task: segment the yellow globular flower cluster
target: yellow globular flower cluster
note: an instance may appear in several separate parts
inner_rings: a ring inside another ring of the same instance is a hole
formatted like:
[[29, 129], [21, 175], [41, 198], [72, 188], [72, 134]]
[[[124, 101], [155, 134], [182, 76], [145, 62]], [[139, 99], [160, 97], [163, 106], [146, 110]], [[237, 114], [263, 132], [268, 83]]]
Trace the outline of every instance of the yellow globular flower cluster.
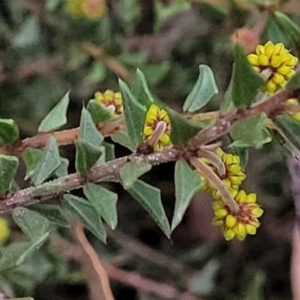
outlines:
[[202, 180], [202, 191], [211, 192], [214, 199], [212, 207], [214, 212], [213, 225], [222, 227], [222, 233], [227, 241], [237, 238], [239, 240], [244, 240], [247, 234], [254, 235], [257, 229], [260, 225], [258, 219], [263, 213], [263, 211], [256, 202], [256, 194], [252, 193], [248, 194], [243, 190], [240, 189], [241, 183], [245, 180], [246, 176], [242, 169], [240, 162], [240, 157], [237, 155], [226, 153], [219, 147], [216, 151], [217, 156], [219, 157], [224, 167], [224, 174], [220, 175], [217, 169], [208, 158], [198, 158], [213, 170], [215, 174], [219, 177], [223, 185], [228, 191], [239, 208], [237, 212], [232, 212], [226, 202], [219, 190], [208, 181], [203, 174], [199, 174]]
[[[246, 176], [242, 169], [240, 162], [240, 157], [237, 155], [226, 153], [220, 148], [216, 149], [216, 153], [221, 160], [225, 167], [225, 174], [220, 177], [223, 183], [227, 188], [238, 189], [239, 187], [246, 177]], [[218, 192], [214, 186], [205, 178], [201, 175], [202, 183], [202, 191], [208, 192], [212, 192], [214, 194], [218, 194]], [[198, 158], [207, 164], [213, 169], [216, 174], [218, 170], [211, 165], [207, 159], [203, 158]]]
[[221, 226], [224, 237], [227, 241], [237, 238], [239, 240], [244, 240], [247, 234], [254, 235], [256, 234], [257, 229], [260, 225], [258, 218], [262, 216], [263, 211], [256, 202], [256, 194], [252, 193], [248, 194], [243, 190], [230, 190], [233, 197], [239, 207], [239, 212], [235, 213], [235, 214], [230, 211], [228, 207], [224, 202], [222, 198], [215, 199], [213, 203], [214, 216], [213, 223], [216, 226]]
[[105, 0], [68, 0], [66, 8], [69, 14], [74, 17], [78, 18], [81, 17], [91, 19], [98, 19], [102, 17], [106, 12], [107, 8], [106, 5]]
[[146, 142], [151, 140], [156, 133], [158, 137], [154, 139], [153, 150], [160, 150], [164, 148], [169, 147], [171, 144], [170, 136], [171, 126], [169, 115], [167, 113], [164, 109], [160, 109], [156, 104], [152, 104], [149, 108], [146, 114], [145, 123], [143, 133], [143, 141]]
[[120, 92], [115, 92], [111, 90], [106, 90], [104, 93], [100, 92], [96, 92], [94, 96], [95, 100], [104, 107], [111, 111], [113, 115], [119, 115], [123, 113], [123, 107], [122, 96]]
[[0, 244], [1, 244], [5, 243], [8, 238], [10, 234], [10, 230], [8, 224], [6, 220], [0, 217]]
[[[292, 118], [300, 122], [300, 106], [296, 98], [292, 98], [287, 100], [287, 111], [289, 115], [291, 115]], [[293, 105], [293, 106], [298, 108], [298, 111], [289, 111], [288, 107], [291, 106]]]
[[254, 68], [254, 69], [263, 74], [267, 77], [266, 84], [262, 90], [271, 94], [283, 88], [288, 80], [295, 74], [295, 68], [298, 62], [298, 58], [292, 55], [285, 47], [283, 43], [273, 44], [270, 40], [264, 45], [258, 45], [256, 48], [255, 54], [249, 54], [247, 57], [249, 62]]

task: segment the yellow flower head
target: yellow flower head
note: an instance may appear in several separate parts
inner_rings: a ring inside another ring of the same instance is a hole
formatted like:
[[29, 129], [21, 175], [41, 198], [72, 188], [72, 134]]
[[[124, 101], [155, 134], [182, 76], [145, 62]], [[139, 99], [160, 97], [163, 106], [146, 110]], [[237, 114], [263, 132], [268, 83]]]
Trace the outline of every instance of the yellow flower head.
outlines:
[[10, 234], [10, 230], [8, 224], [6, 220], [0, 217], [0, 244], [3, 244], [8, 238]]
[[[237, 190], [246, 177], [245, 173], [242, 170], [240, 163], [240, 158], [238, 155], [234, 155], [229, 153], [225, 153], [220, 147], [216, 151], [217, 156], [219, 157], [223, 165], [224, 169], [224, 174], [218, 174], [218, 170], [212, 165], [208, 159], [204, 158], [198, 158], [210, 166], [216, 174], [220, 177], [222, 182], [227, 188], [231, 188]], [[202, 191], [209, 192], [213, 192], [218, 195], [219, 194], [216, 190], [214, 186], [212, 186], [210, 182], [201, 174], [202, 184]]]
[[166, 111], [153, 104], [152, 104], [147, 112], [146, 117], [144, 128], [143, 141], [146, 142], [150, 142], [154, 149], [154, 150], [158, 150], [162, 149], [171, 145], [170, 136], [170, 132], [171, 126], [169, 117]]
[[237, 191], [235, 190], [231, 190], [232, 196], [239, 206], [239, 212], [235, 214], [230, 211], [228, 207], [224, 202], [222, 198], [220, 198], [214, 201], [212, 206], [214, 212], [213, 225], [217, 226], [221, 226], [224, 237], [227, 241], [237, 238], [239, 240], [244, 240], [247, 234], [254, 235], [256, 234], [257, 228], [261, 225], [257, 218], [262, 217], [263, 211], [260, 207], [256, 202], [256, 194], [252, 193], [247, 195], [244, 190]]
[[82, 17], [83, 17], [91, 19], [98, 19], [102, 17], [105, 13], [106, 11], [106, 5], [105, 0], [68, 0], [66, 8], [70, 15], [77, 18]]
[[111, 90], [107, 90], [103, 93], [100, 92], [96, 92], [94, 96], [96, 101], [104, 107], [110, 110], [113, 114], [118, 115], [123, 113], [122, 95], [121, 94], [120, 92], [116, 92], [116, 93]]
[[[291, 117], [298, 121], [300, 121], [300, 106], [296, 98], [292, 98], [287, 100], [287, 107], [286, 109], [288, 114], [292, 116]], [[292, 106], [298, 108], [295, 111], [291, 110], [289, 110], [289, 106], [292, 107]]]
[[286, 83], [295, 73], [295, 68], [298, 62], [298, 58], [289, 53], [289, 52], [285, 47], [283, 43], [278, 43], [274, 45], [273, 43], [269, 41], [264, 46], [259, 44], [256, 48], [256, 54], [248, 54], [248, 60], [250, 64], [254, 67], [254, 69], [263, 74], [267, 77], [267, 81], [265, 86], [263, 90], [271, 94], [284, 87]]

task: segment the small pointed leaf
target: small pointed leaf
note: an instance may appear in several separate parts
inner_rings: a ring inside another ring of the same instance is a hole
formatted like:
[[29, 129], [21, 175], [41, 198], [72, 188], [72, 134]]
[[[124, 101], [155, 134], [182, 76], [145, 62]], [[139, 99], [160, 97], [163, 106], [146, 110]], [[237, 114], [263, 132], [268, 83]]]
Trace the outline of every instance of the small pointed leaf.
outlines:
[[13, 212], [12, 216], [15, 222], [22, 230], [27, 237], [31, 240], [37, 240], [48, 232], [49, 232], [49, 221], [43, 216], [37, 212], [33, 211], [30, 210], [24, 207], [18, 207], [13, 210]]
[[34, 185], [39, 185], [42, 183], [51, 176], [60, 165], [61, 162], [58, 147], [56, 141], [53, 137], [51, 137], [44, 151], [41, 159], [34, 171], [32, 177], [32, 181], [36, 184]]
[[97, 237], [102, 241], [106, 243], [106, 234], [104, 226], [102, 222], [100, 214], [95, 210], [94, 206], [85, 199], [76, 196], [70, 195], [64, 195], [63, 206], [70, 211], [82, 222], [84, 226], [88, 229]]
[[139, 102], [147, 107], [149, 107], [153, 102], [153, 97], [149, 89], [145, 76], [141, 70], [137, 69], [135, 76], [133, 80], [132, 88], [132, 92], [135, 97]]
[[267, 117], [263, 112], [262, 114], [255, 116], [249, 118], [244, 120], [239, 120], [234, 123], [231, 128], [230, 135], [234, 142], [229, 146], [234, 147], [253, 147], [258, 148], [262, 146], [262, 145], [271, 141], [271, 137], [269, 132], [264, 125], [264, 122]]
[[145, 119], [146, 111], [146, 107], [140, 104], [134, 96], [130, 90], [126, 83], [119, 79], [119, 84], [122, 95], [123, 102], [124, 108], [124, 113], [127, 132], [130, 139], [132, 143], [134, 150], [140, 145], [142, 141], [143, 131]]
[[69, 103], [69, 92], [67, 92], [57, 104], [42, 121], [38, 129], [38, 132], [48, 132], [53, 131], [59, 128], [67, 123], [67, 119], [66, 116], [67, 110]]
[[13, 179], [17, 170], [19, 162], [17, 158], [18, 157], [4, 155], [0, 155], [0, 196], [5, 195], [9, 190]]
[[87, 109], [91, 115], [94, 122], [96, 124], [103, 122], [109, 119], [113, 116], [113, 113], [111, 111], [104, 107], [94, 99], [92, 99], [88, 102]]
[[26, 179], [31, 178], [34, 173], [35, 169], [40, 161], [41, 161], [43, 155], [43, 151], [39, 149], [29, 148], [27, 148], [23, 153], [23, 155], [22, 156], [26, 166], [26, 173], [25, 180], [28, 180]]
[[128, 189], [129, 194], [142, 205], [142, 206], [149, 214], [165, 234], [168, 238], [171, 232], [169, 223], [162, 204], [161, 198], [161, 194], [160, 190], [142, 181], [137, 180], [132, 187]]
[[300, 71], [297, 71], [294, 76], [292, 76], [290, 80], [287, 83], [285, 87], [288, 90], [293, 92], [299, 90], [300, 90]]
[[232, 100], [235, 106], [239, 108], [244, 108], [248, 107], [252, 104], [255, 97], [264, 83], [264, 80], [260, 74], [256, 71], [253, 68], [248, 61], [245, 53], [242, 47], [239, 43], [236, 43], [234, 50], [235, 50], [235, 62], [233, 67], [232, 88]]
[[0, 138], [4, 144], [13, 144], [19, 137], [19, 130], [18, 126], [13, 119], [4, 119], [0, 118]]
[[57, 205], [39, 204], [35, 204], [30, 206], [30, 210], [32, 210], [38, 213], [46, 218], [51, 222], [57, 224], [58, 226], [65, 227], [69, 227], [70, 225], [68, 220], [64, 214], [62, 209]]
[[98, 213], [100, 214], [107, 224], [111, 229], [115, 229], [117, 225], [118, 218], [117, 213], [117, 209], [116, 204], [117, 206], [118, 195], [102, 187], [102, 186], [91, 183], [87, 183], [84, 187], [84, 193], [88, 200], [93, 206]]
[[135, 162], [127, 162], [120, 170], [120, 175], [124, 189], [126, 189], [130, 188], [139, 177], [150, 170], [152, 166], [151, 164], [144, 162], [139, 163]]
[[200, 190], [201, 186], [201, 181], [199, 176], [195, 174], [187, 163], [183, 160], [177, 160], [175, 167], [175, 191], [176, 199], [174, 213], [171, 227], [173, 231], [181, 221], [187, 208], [196, 192]]
[[166, 108], [167, 111], [169, 115], [171, 123], [171, 135], [170, 135], [172, 143], [175, 145], [183, 145], [190, 139], [198, 133], [204, 127], [202, 123], [191, 120], [187, 120], [181, 115], [169, 108]]
[[190, 112], [192, 113], [197, 111], [204, 107], [218, 92], [218, 89], [215, 82], [214, 75], [212, 71], [208, 66], [204, 65], [199, 65], [199, 76], [196, 83], [191, 92], [186, 99], [183, 108], [184, 112]]
[[94, 146], [91, 144], [84, 141], [85, 140], [78, 139], [75, 144], [76, 146], [76, 159], [75, 157], [76, 163], [75, 161], [77, 171], [82, 174], [86, 174], [96, 163], [102, 154], [101, 148], [98, 146]]
[[115, 146], [112, 144], [107, 142], [103, 142], [103, 146], [105, 147], [105, 160], [106, 162], [115, 159]]
[[133, 151], [135, 150], [135, 146], [132, 141], [129, 137], [127, 133], [128, 132], [122, 131], [117, 131], [111, 137], [114, 142], [119, 144]]

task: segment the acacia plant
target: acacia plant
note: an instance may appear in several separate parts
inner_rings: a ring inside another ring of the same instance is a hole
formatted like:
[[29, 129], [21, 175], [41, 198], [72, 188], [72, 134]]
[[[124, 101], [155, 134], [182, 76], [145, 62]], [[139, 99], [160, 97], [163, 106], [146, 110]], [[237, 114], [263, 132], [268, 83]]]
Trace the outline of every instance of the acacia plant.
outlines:
[[[26, 236], [26, 241], [10, 243], [4, 247], [0, 260], [0, 272], [19, 266], [35, 251], [44, 245], [57, 227], [67, 227], [77, 219], [101, 241], [106, 242], [106, 227], [113, 229], [117, 228], [118, 218], [117, 204], [118, 195], [107, 187], [106, 182], [117, 182], [146, 210], [167, 237], [171, 237], [173, 231], [180, 223], [194, 195], [200, 191], [211, 193], [214, 216], [212, 223], [220, 228], [225, 239], [229, 241], [235, 238], [242, 241], [249, 235], [255, 235], [260, 226], [263, 211], [254, 191], [245, 191], [240, 187], [246, 176], [245, 167], [248, 148], [259, 148], [268, 143], [275, 143], [288, 155], [299, 155], [300, 143], [300, 107], [298, 102], [300, 94], [300, 75], [297, 55], [300, 39], [300, 28], [283, 13], [275, 12], [275, 17], [294, 42], [295, 48], [289, 49], [282, 43], [267, 42], [257, 46], [255, 52], [247, 55], [239, 42], [234, 45], [234, 61], [231, 80], [218, 111], [199, 113], [219, 91], [210, 66], [200, 64], [198, 79], [179, 112], [172, 109], [150, 92], [145, 75], [138, 69], [130, 83], [119, 79], [119, 91], [98, 91], [82, 110], [79, 128], [58, 130], [67, 123], [66, 115], [69, 102], [69, 91], [62, 97], [40, 124], [37, 135], [20, 140], [18, 125], [13, 119], [0, 119], [0, 136], [4, 144], [0, 149], [0, 192], [1, 196], [0, 209], [1, 214], [11, 214], [14, 221]], [[175, 187], [175, 206], [171, 223], [167, 218], [162, 202], [160, 190], [139, 178], [153, 167], [175, 161], [174, 183]], [[68, 174], [68, 160], [60, 156], [59, 148], [75, 143], [76, 150], [75, 163], [76, 173]], [[27, 165], [24, 180], [30, 180], [30, 187], [18, 190], [13, 182], [21, 159]], [[119, 144], [129, 149], [131, 154], [115, 158], [114, 144]], [[5, 220], [0, 219], [0, 239], [4, 241], [10, 234]], [[76, 14], [85, 14], [71, 5], [69, 10]], [[83, 196], [74, 195], [74, 190], [83, 190]]]

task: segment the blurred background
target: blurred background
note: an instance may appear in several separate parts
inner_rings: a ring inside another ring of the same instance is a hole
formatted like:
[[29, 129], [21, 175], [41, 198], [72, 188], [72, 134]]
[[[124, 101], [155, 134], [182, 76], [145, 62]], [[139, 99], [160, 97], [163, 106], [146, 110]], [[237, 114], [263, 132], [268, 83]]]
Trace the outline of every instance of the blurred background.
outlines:
[[[197, 79], [200, 64], [207, 64], [212, 68], [220, 92], [207, 107], [208, 111], [218, 109], [230, 80], [233, 59], [232, 44], [237, 37], [241, 38], [247, 52], [253, 51], [256, 44], [268, 41], [284, 42], [288, 48], [292, 46], [271, 16], [267, 17], [259, 5], [277, 5], [300, 25], [300, 1], [225, 1], [147, 0], [0, 0], [0, 118], [13, 118], [19, 125], [22, 138], [35, 135], [39, 123], [64, 94], [70, 89], [71, 103], [68, 112], [68, 124], [64, 128], [72, 128], [78, 126], [82, 106], [98, 91], [109, 89], [118, 91], [118, 76], [129, 83], [138, 67], [144, 72], [151, 90], [159, 99], [179, 111]], [[143, 209], [118, 185], [111, 186], [119, 195], [118, 209], [119, 221], [117, 230], [108, 233], [109, 237], [106, 246], [87, 231], [88, 238], [106, 265], [111, 267], [109, 274], [115, 299], [131, 300], [190, 299], [235, 300], [291, 299], [290, 270], [291, 242], [294, 219], [294, 209], [285, 155], [270, 143], [262, 149], [250, 151], [246, 168], [247, 179], [243, 187], [258, 194], [258, 201], [266, 212], [261, 219], [262, 225], [256, 236], [248, 236], [244, 242], [225, 242], [218, 229], [211, 226], [211, 197], [202, 193], [195, 196], [182, 222], [175, 231], [171, 240], [167, 239]], [[47, 244], [21, 266], [16, 269], [0, 274], [0, 289], [11, 297], [32, 296], [36, 300], [78, 300], [89, 299], [86, 279], [83, 265], [75, 259], [69, 259], [63, 250], [58, 251], [51, 239]], [[174, 208], [174, 187], [173, 182], [174, 164], [156, 167], [142, 179], [162, 189], [163, 204], [170, 219]], [[62, 155], [70, 160], [69, 172], [74, 172], [75, 146], [60, 147]], [[11, 221], [11, 240], [22, 239], [21, 234]], [[69, 230], [59, 229], [56, 235], [71, 240]], [[25, 187], [23, 179], [24, 171], [21, 167], [18, 182], [21, 188]], [[128, 153], [123, 147], [116, 147], [116, 155], [121, 156]], [[144, 287], [153, 284], [153, 289], [151, 293]], [[189, 298], [192, 293], [198, 298]], [[130, 283], [130, 277], [137, 285]]]

